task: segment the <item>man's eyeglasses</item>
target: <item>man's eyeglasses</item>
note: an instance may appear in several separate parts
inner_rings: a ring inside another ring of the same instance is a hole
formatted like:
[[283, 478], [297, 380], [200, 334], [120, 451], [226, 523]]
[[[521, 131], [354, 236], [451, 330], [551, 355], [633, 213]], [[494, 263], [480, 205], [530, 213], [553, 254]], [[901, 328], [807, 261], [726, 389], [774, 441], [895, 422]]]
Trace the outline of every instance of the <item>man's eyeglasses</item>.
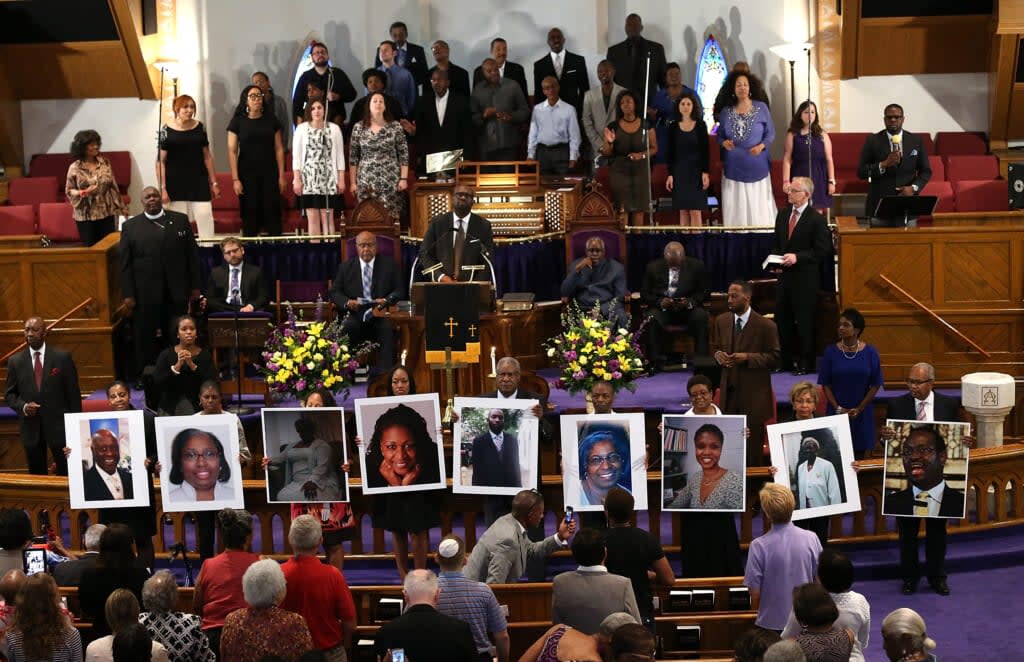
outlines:
[[603, 456], [596, 455], [588, 458], [588, 465], [591, 467], [598, 467], [606, 463], [610, 465], [620, 465], [623, 461], [623, 456], [617, 453], [613, 453]]
[[902, 449], [901, 454], [903, 458], [921, 457], [926, 458], [936, 455], [936, 449], [932, 447], [906, 447]]
[[885, 115], [884, 118], [886, 120], [896, 120], [903, 119], [903, 115]]
[[914, 379], [907, 379], [906, 382], [909, 386], [918, 386], [933, 382], [933, 379], [926, 379], [922, 380]]

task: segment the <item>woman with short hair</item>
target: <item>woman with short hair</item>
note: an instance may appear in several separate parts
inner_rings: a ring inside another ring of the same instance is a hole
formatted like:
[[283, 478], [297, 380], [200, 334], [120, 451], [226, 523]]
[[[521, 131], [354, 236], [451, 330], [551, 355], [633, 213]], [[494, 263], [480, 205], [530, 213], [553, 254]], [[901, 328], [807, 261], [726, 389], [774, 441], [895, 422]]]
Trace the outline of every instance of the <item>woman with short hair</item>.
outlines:
[[805, 654], [807, 662], [845, 662], [850, 660], [855, 638], [851, 629], [835, 625], [839, 615], [839, 611], [828, 591], [818, 583], [807, 583], [793, 589], [793, 613], [801, 628], [796, 640]]
[[216, 179], [213, 159], [206, 130], [203, 124], [195, 118], [196, 110], [196, 101], [190, 95], [179, 95], [172, 101], [173, 120], [161, 128], [157, 173], [161, 188], [162, 200], [166, 208], [186, 215], [197, 223], [198, 237], [211, 237], [214, 233], [214, 221], [212, 209], [212, 198], [220, 196], [219, 184]]
[[283, 599], [287, 589], [285, 577], [280, 565], [275, 560], [267, 559], [252, 564], [244, 573], [242, 583], [245, 599], [249, 606], [232, 612], [226, 617], [220, 643], [220, 662], [254, 662], [265, 655], [278, 655], [288, 660], [294, 660], [314, 647], [308, 626], [301, 615], [281, 609], [277, 606]]
[[139, 615], [138, 619], [146, 628], [155, 641], [161, 642], [168, 651], [171, 662], [216, 662], [216, 656], [202, 632], [200, 618], [194, 614], [186, 613], [174, 610], [178, 599], [178, 586], [172, 573], [168, 570], [160, 570], [144, 583], [142, 595], [142, 601], [146, 611]]

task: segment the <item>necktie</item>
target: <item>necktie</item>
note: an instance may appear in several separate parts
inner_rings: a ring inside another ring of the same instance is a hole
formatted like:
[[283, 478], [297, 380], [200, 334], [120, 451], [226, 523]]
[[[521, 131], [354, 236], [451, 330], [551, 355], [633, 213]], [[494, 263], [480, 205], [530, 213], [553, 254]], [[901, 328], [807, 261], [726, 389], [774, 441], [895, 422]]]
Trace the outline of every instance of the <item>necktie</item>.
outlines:
[[406, 66], [406, 51], [404, 47], [398, 48], [396, 59], [397, 63], [401, 66]]
[[919, 401], [917, 404], [917, 409], [916, 420], [921, 421], [927, 421], [926, 403], [923, 401]]
[[914, 502], [914, 515], [920, 517], [924, 517], [928, 516], [928, 503], [929, 493], [926, 491], [921, 491], [915, 499]]
[[[372, 299], [371, 293], [372, 275], [371, 267], [369, 263], [363, 263], [362, 280], [363, 298], [368, 299]], [[364, 312], [363, 321], [367, 321], [372, 315], [372, 306]]]
[[231, 300], [231, 303], [235, 305], [241, 305], [240, 290], [240, 269], [237, 267], [232, 267], [229, 287]]
[[43, 368], [41, 358], [41, 352], [37, 351], [34, 354], [34, 376], [37, 389], [41, 391], [43, 379]]
[[796, 207], [794, 207], [788, 224], [788, 230], [787, 239], [791, 238], [798, 220], [799, 216], [798, 211]]
[[670, 298], [674, 296], [678, 287], [678, 269], [672, 268], [670, 270], [668, 286], [667, 290], [667, 294]]
[[463, 252], [465, 241], [465, 234], [462, 225], [462, 221], [457, 218], [456, 222], [454, 252], [454, 278], [461, 281], [461, 272]]
[[555, 62], [554, 64], [556, 77], [560, 79], [562, 72], [563, 68], [562, 59], [562, 53], [558, 53], [555, 57]]
[[736, 317], [735, 321], [733, 338], [732, 341], [732, 350], [735, 351], [739, 335], [741, 334], [743, 326], [742, 322], [740, 317]]

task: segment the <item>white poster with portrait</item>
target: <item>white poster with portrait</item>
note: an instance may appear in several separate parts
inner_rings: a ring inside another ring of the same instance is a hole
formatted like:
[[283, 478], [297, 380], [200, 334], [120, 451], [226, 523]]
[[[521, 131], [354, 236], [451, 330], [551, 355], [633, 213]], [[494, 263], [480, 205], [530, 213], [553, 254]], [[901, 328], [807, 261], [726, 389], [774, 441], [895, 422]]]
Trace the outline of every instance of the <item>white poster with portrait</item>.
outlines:
[[612, 487], [619, 487], [631, 493], [635, 501], [635, 510], [647, 510], [647, 472], [644, 413], [630, 413], [623, 414], [564, 415], [560, 417], [562, 452], [564, 504], [580, 511], [602, 511], [605, 496]]
[[447, 487], [444, 461], [438, 393], [427, 394], [355, 399], [355, 410], [357, 433], [362, 443], [359, 455], [364, 494], [423, 491]]
[[142, 411], [130, 410], [64, 414], [65, 438], [70, 452], [68, 458], [68, 481], [71, 509], [136, 507], [150, 505], [145, 463], [146, 452], [144, 415]]
[[163, 510], [167, 512], [184, 512], [218, 510], [225, 508], [240, 509], [244, 507], [244, 500], [239, 447], [237, 418], [229, 413], [215, 415], [156, 417], [155, 422], [158, 454], [161, 465], [160, 479]]
[[893, 437], [883, 441], [885, 448], [882, 513], [887, 516], [912, 516], [930, 518], [962, 518], [966, 516], [966, 494], [970, 448], [965, 439], [970, 433], [970, 424], [958, 422], [928, 422], [889, 419], [885, 425], [894, 432]]
[[746, 417], [737, 415], [664, 415], [662, 421], [662, 510], [669, 511], [734, 512], [743, 511], [745, 506], [745, 489]]
[[510, 400], [491, 398], [457, 398], [453, 402], [459, 418], [454, 427], [453, 493], [500, 495], [514, 495], [524, 489], [536, 489], [538, 484], [538, 454], [539, 420], [532, 410], [540, 404], [538, 400], [518, 399]]
[[792, 517], [793, 521], [860, 511], [861, 504], [858, 480], [852, 465], [855, 458], [848, 415], [842, 414], [769, 425], [767, 429], [772, 464], [776, 469], [774, 481], [790, 488], [794, 494], [796, 506]]
[[265, 472], [268, 503], [324, 503], [349, 501], [348, 476], [341, 469], [347, 461], [345, 442], [344, 409], [339, 407], [312, 407], [308, 408], [262, 408], [261, 416], [265, 452], [268, 460]]

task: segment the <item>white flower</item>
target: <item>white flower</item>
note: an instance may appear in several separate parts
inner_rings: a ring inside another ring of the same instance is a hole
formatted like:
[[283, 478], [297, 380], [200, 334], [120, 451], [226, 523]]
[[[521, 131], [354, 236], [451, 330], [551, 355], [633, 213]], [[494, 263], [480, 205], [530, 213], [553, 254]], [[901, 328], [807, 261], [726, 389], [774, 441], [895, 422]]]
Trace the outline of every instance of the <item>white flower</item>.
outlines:
[[547, 354], [548, 357], [554, 357], [555, 353], [555, 347], [554, 349], [553, 347], [548, 349]]

